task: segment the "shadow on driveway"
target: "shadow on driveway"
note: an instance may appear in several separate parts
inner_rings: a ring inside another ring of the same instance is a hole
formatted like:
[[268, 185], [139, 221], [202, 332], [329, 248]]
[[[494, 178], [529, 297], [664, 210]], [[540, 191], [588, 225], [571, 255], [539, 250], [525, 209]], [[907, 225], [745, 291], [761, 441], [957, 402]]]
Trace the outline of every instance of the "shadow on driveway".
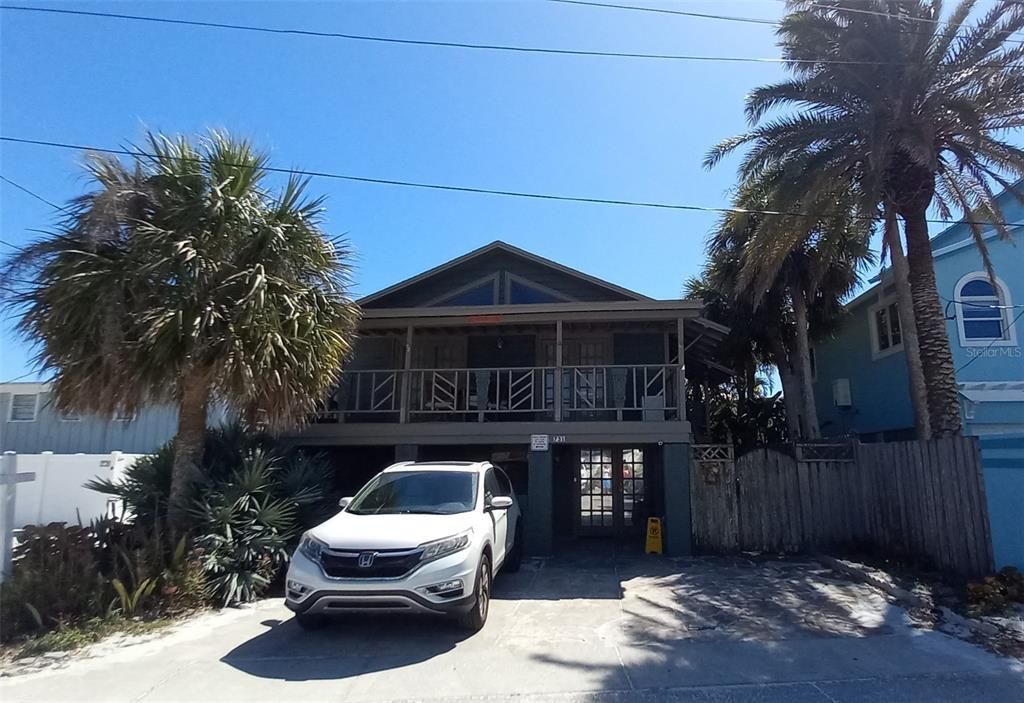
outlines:
[[677, 689], [723, 686], [780, 686], [765, 701], [827, 701], [814, 682], [872, 680], [889, 677], [989, 674], [999, 669], [985, 652], [935, 633], [911, 630], [900, 611], [873, 589], [847, 581], [811, 560], [710, 557], [676, 560], [655, 557], [584, 554], [530, 562], [520, 573], [497, 576], [488, 626], [473, 636], [445, 618], [371, 615], [342, 617], [323, 630], [306, 632], [290, 619], [263, 621], [267, 630], [232, 649], [220, 661], [253, 677], [283, 681], [343, 680], [354, 700], [416, 699], [434, 696], [534, 695], [594, 692], [617, 695], [673, 690], [673, 700], [690, 700]]
[[328, 626], [319, 630], [305, 631], [292, 619], [263, 621], [266, 631], [241, 644], [222, 657], [221, 661], [238, 670], [257, 677], [293, 681], [324, 679], [341, 680], [368, 673], [402, 667], [426, 661], [450, 651], [471, 634], [458, 626], [456, 622], [439, 617], [422, 616], [414, 617], [352, 614], [333, 618]]

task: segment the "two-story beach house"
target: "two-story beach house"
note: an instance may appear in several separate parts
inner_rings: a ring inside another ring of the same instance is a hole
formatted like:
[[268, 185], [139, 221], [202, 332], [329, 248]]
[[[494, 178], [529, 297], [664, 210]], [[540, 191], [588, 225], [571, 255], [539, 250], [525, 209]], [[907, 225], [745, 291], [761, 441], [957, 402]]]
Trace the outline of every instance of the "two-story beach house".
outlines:
[[295, 443], [329, 450], [353, 487], [395, 460], [492, 460], [504, 467], [525, 504], [527, 549], [547, 554], [559, 540], [587, 536], [617, 536], [638, 541], [647, 516], [665, 516], [666, 548], [675, 553], [689, 552], [689, 447], [692, 436], [685, 399], [687, 378], [722, 378], [731, 372], [714, 361], [725, 328], [701, 317], [702, 303], [689, 300], [655, 300], [498, 241], [359, 300], [363, 315], [356, 347], [339, 386], [315, 421], [293, 436]]
[[[1024, 207], [1008, 191], [999, 196], [1007, 221], [1014, 223], [1011, 240], [1000, 239], [993, 230], [984, 235], [997, 280], [990, 280], [969, 227], [961, 221], [932, 238], [935, 271], [939, 293], [943, 300], [949, 338], [960, 391], [965, 435], [983, 435], [1024, 433], [1024, 354], [1022, 350], [1024, 316]], [[815, 398], [824, 435], [854, 434], [866, 442], [913, 438], [913, 420], [902, 334], [902, 324], [891, 271], [885, 271], [877, 282], [846, 305], [848, 316], [834, 338], [814, 346]]]

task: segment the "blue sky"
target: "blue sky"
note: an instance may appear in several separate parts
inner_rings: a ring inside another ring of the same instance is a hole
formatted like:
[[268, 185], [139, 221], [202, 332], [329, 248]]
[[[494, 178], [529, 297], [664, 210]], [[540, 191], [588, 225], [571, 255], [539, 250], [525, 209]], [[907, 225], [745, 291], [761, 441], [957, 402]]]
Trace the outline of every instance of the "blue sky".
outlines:
[[[274, 165], [376, 177], [603, 198], [725, 205], [734, 174], [734, 161], [705, 172], [701, 157], [714, 142], [743, 130], [742, 100], [751, 87], [783, 76], [775, 64], [707, 63], [541, 55], [390, 45], [28, 13], [0, 12], [3, 135], [112, 147], [140, 137], [145, 128], [186, 133], [218, 126], [249, 137], [270, 152]], [[654, 297], [679, 297], [683, 280], [700, 269], [704, 240], [715, 215], [611, 206], [557, 203], [316, 180], [311, 191], [328, 195], [328, 230], [347, 234], [358, 253], [356, 294], [366, 294], [498, 238]], [[763, 57], [777, 56], [772, 27], [534, 1], [528, 2], [252, 2], [163, 2], [52, 4], [47, 6], [424, 39], [618, 51]], [[76, 152], [5, 143], [0, 148], [2, 174], [53, 201], [63, 202], [86, 189]], [[0, 183], [0, 238], [20, 245], [54, 222], [51, 209], [8, 185]], [[677, 3], [686, 10], [778, 18], [784, 5], [773, 0]], [[11, 333], [9, 320], [2, 331], [0, 382], [30, 372], [30, 351]]]

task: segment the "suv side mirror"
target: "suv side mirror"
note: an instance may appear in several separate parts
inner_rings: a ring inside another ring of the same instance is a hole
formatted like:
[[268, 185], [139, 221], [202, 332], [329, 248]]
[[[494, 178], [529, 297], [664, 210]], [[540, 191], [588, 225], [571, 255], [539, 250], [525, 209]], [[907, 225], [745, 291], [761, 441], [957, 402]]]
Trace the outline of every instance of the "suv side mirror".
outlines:
[[495, 496], [491, 499], [489, 507], [492, 509], [504, 510], [513, 506], [513, 498], [506, 496]]
[[343, 509], [353, 500], [353, 496], [347, 497], [342, 497], [338, 502], [339, 507]]

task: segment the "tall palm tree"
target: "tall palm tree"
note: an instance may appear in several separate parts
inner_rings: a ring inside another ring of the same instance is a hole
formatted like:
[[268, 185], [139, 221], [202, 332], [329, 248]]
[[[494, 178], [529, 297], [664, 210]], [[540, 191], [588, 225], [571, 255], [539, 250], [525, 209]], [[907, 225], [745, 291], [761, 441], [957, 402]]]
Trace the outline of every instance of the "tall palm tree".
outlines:
[[[1003, 236], [1010, 236], [995, 192], [1024, 175], [1024, 150], [1006, 140], [1007, 132], [1024, 126], [1024, 46], [1008, 38], [1024, 27], [1024, 5], [1017, 0], [1002, 0], [970, 23], [975, 0], [962, 0], [946, 18], [940, 0], [788, 0], [789, 12], [778, 32], [793, 79], [758, 88], [747, 98], [747, 116], [754, 126], [747, 133], [720, 143], [705, 158], [709, 167], [742, 145], [751, 146], [740, 166], [741, 179], [755, 178], [766, 169], [786, 169], [788, 186], [779, 190], [777, 206], [817, 200], [821, 193], [847, 183], [863, 196], [865, 206], [890, 205], [904, 222], [908, 273], [933, 435], [951, 434], [960, 431], [959, 405], [951, 352], [935, 280], [926, 216], [932, 206], [947, 220], [956, 209], [970, 215], [972, 234], [991, 274], [992, 268], [982, 236], [988, 222]], [[765, 115], [781, 108], [782, 114], [766, 122]]]
[[769, 215], [760, 213], [775, 206], [777, 189], [787, 184], [785, 171], [765, 170], [757, 178], [742, 182], [733, 201], [738, 211], [726, 215], [711, 240], [708, 251], [712, 258], [729, 251], [739, 252], [731, 256], [738, 262], [738, 269], [733, 271], [732, 296], [763, 316], [777, 317], [789, 309], [791, 324], [777, 323], [778, 331], [789, 331], [789, 345], [780, 345], [781, 334], [772, 334], [777, 366], [785, 384], [787, 372], [791, 373], [801, 401], [802, 436], [812, 439], [820, 437], [813, 387], [810, 351], [811, 336], [827, 333], [830, 324], [841, 314], [840, 302], [858, 283], [860, 270], [873, 260], [868, 245], [871, 228], [870, 219], [859, 216], [854, 198], [849, 191], [824, 192], [814, 201], [806, 200], [796, 203], [803, 211], [816, 213], [812, 218], [803, 214]]
[[350, 253], [343, 240], [328, 238], [321, 229], [323, 198], [307, 198], [303, 179], [290, 178], [275, 195], [268, 186], [267, 159], [247, 142], [216, 131], [194, 141], [151, 134], [130, 165], [107, 156], [89, 155], [85, 168], [96, 189], [68, 204], [66, 221], [11, 260], [9, 271], [26, 284], [5, 302], [20, 314], [19, 331], [37, 346], [39, 367], [51, 373], [58, 409], [97, 413], [131, 412], [149, 402], [175, 402], [178, 415], [171, 497], [172, 520], [181, 527], [183, 498], [203, 450], [209, 408], [215, 403], [276, 430], [304, 419], [335, 381], [351, 346], [358, 313], [348, 294]]

